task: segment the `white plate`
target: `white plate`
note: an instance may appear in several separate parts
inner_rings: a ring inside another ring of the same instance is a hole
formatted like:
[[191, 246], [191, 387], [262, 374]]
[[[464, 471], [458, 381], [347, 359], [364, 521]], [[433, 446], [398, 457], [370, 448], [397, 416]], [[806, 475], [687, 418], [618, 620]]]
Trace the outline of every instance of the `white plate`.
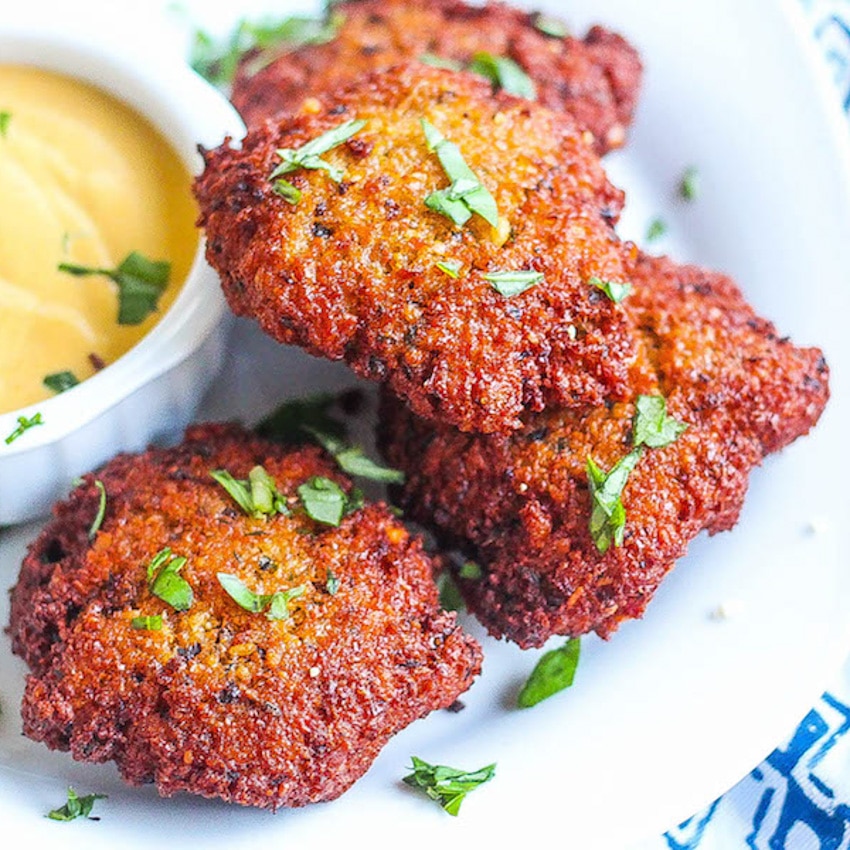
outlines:
[[[629, 150], [610, 158], [610, 171], [631, 193], [623, 234], [641, 237], [649, 219], [660, 212], [672, 226], [660, 249], [734, 273], [757, 307], [801, 344], [820, 344], [833, 368], [833, 400], [816, 431], [755, 472], [740, 525], [731, 533], [698, 541], [658, 593], [643, 621], [625, 624], [609, 643], [586, 638], [577, 682], [571, 690], [526, 712], [511, 709], [512, 699], [538, 655], [484, 638], [485, 668], [459, 715], [439, 712], [395, 737], [366, 776], [338, 802], [276, 815], [185, 797], [163, 802], [152, 789], [125, 788], [112, 767], [83, 765], [22, 739], [16, 709], [25, 670], [2, 639], [0, 685], [5, 711], [0, 724], [0, 823], [25, 835], [29, 846], [153, 848], [157, 847], [338, 847], [366, 837], [372, 847], [535, 846], [556, 836], [558, 846], [580, 848], [624, 847], [683, 819], [731, 786], [782, 740], [812, 704], [848, 650], [850, 579], [839, 539], [848, 510], [848, 344], [847, 340], [850, 198], [844, 131], [806, 47], [791, 30], [796, 8], [757, 0], [722, 0], [701, 4], [656, 0], [649, 7], [626, 0], [574, 0], [571, 15], [578, 29], [597, 19], [623, 31], [641, 48], [647, 68], [645, 89]], [[344, 370], [279, 348], [239, 323], [229, 370], [207, 404], [207, 415], [257, 417], [284, 395], [353, 383]], [[497, 778], [470, 796], [456, 820], [400, 784], [411, 756], [473, 769], [496, 760]], [[62, 825], [43, 819], [44, 812], [60, 803], [69, 782], [80, 791], [110, 794], [99, 806], [102, 821]], [[25, 544], [37, 528], [4, 531], [0, 545], [0, 583], [11, 586]], [[690, 163], [699, 166], [703, 193], [688, 207], [675, 199], [676, 180]], [[717, 604], [734, 599], [743, 607], [738, 617], [725, 623], [709, 619]], [[817, 535], [806, 532], [812, 521], [823, 527]]]

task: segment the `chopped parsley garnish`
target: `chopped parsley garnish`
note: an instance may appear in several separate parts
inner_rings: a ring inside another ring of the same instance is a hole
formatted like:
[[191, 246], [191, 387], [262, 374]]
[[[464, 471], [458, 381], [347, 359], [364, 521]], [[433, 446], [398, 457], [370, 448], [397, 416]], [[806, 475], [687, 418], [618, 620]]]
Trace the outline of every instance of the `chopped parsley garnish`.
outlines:
[[636, 412], [633, 425], [633, 443], [635, 447], [645, 445], [651, 448], [660, 448], [672, 443], [687, 429], [688, 425], [668, 415], [666, 411], [666, 401], [663, 396], [653, 395], [639, 395], [636, 402]]
[[404, 777], [403, 781], [410, 786], [421, 789], [432, 799], [438, 802], [447, 813], [454, 816], [458, 814], [462, 803], [468, 793], [492, 779], [495, 774], [495, 763], [475, 771], [469, 772], [441, 765], [432, 765], [412, 755], [412, 773]]
[[309, 426], [304, 426], [304, 430], [314, 437], [319, 444], [334, 457], [341, 469], [351, 475], [357, 476], [371, 480], [388, 483], [403, 483], [405, 479], [404, 473], [398, 470], [381, 466], [366, 456], [361, 448], [349, 445], [333, 437]]
[[438, 269], [448, 276], [454, 279], [458, 279], [460, 275], [460, 271], [462, 267], [462, 263], [460, 261], [450, 260], [439, 261], [435, 264]]
[[81, 817], [85, 817], [95, 821], [100, 818], [90, 817], [95, 801], [107, 798], [107, 795], [97, 794], [92, 794], [79, 797], [70, 786], [67, 791], [67, 802], [61, 807], [51, 811], [45, 816], [50, 819], [63, 822], [71, 821]]
[[219, 583], [231, 598], [242, 608], [253, 613], [259, 613], [266, 611], [267, 619], [274, 620], [287, 619], [290, 615], [288, 604], [292, 599], [302, 596], [306, 591], [306, 586], [302, 585], [270, 594], [258, 594], [250, 590], [241, 579], [229, 573], [219, 572], [217, 576]]
[[619, 460], [606, 474], [589, 455], [587, 461], [587, 473], [592, 502], [592, 510], [590, 520], [590, 530], [591, 536], [599, 552], [604, 554], [612, 544], [617, 547], [623, 543], [626, 516], [626, 512], [621, 500], [621, 495], [630, 474], [634, 469], [642, 454], [642, 448], [637, 448]]
[[345, 439], [347, 432], [346, 425], [328, 412], [340, 398], [334, 394], [318, 394], [307, 398], [290, 400], [284, 403], [258, 424], [256, 431], [260, 436], [286, 443], [297, 444], [303, 443], [308, 436], [307, 429], [311, 427], [339, 439]]
[[121, 325], [138, 325], [151, 313], [156, 311], [159, 299], [165, 290], [169, 281], [171, 266], [169, 262], [151, 260], [139, 252], [133, 251], [114, 269], [106, 269], [63, 263], [58, 264], [58, 270], [77, 276], [99, 275], [108, 277], [117, 285], [119, 305], [117, 322]]
[[679, 193], [682, 198], [687, 201], [693, 201], [699, 196], [699, 173], [697, 167], [691, 166], [686, 169], [680, 181], [679, 188]]
[[95, 487], [99, 490], [99, 502], [97, 511], [88, 533], [89, 540], [93, 540], [101, 526], [105, 515], [107, 503], [107, 496], [105, 486], [101, 480], [95, 479], [93, 483]]
[[430, 209], [447, 217], [458, 226], [462, 226], [475, 214], [479, 215], [493, 227], [498, 226], [498, 212], [494, 198], [466, 163], [457, 145], [449, 141], [426, 119], [420, 119], [429, 149], [436, 154], [447, 177], [452, 181], [449, 187], [431, 193], [425, 199], [425, 205]]
[[419, 61], [430, 66], [453, 71], [463, 71], [463, 64], [455, 60], [437, 55], [437, 54], [427, 52], [419, 56]]
[[163, 620], [161, 615], [145, 615], [132, 618], [131, 623], [131, 627], [136, 630], [153, 631], [158, 631], [162, 629], [162, 624]]
[[285, 498], [277, 489], [275, 482], [260, 464], [251, 469], [247, 479], [236, 479], [226, 469], [210, 470], [210, 475], [236, 502], [246, 515], [256, 518], [278, 514], [290, 515]]
[[667, 224], [660, 218], [656, 218], [651, 221], [647, 229], [646, 236], [647, 241], [654, 241], [662, 237], [667, 231]]
[[[336, 37], [342, 17], [336, 13], [323, 20], [302, 16], [291, 16], [279, 20], [267, 19], [252, 22], [242, 18], [225, 40], [217, 40], [202, 30], [196, 30], [190, 56], [190, 64], [195, 71], [215, 85], [225, 87], [231, 83], [241, 60], [249, 53], [266, 51], [278, 47], [280, 52], [300, 45], [325, 43]], [[277, 55], [278, 51], [273, 51], [271, 57], [262, 57], [249, 68], [254, 73]]]
[[483, 275], [484, 279], [490, 282], [495, 290], [504, 297], [512, 297], [522, 293], [543, 281], [545, 274], [532, 270], [494, 272]]
[[534, 27], [540, 32], [548, 36], [555, 38], [564, 38], [570, 35], [570, 30], [564, 22], [556, 18], [551, 17], [541, 13], [534, 14]]
[[37, 412], [32, 417], [28, 418], [24, 416], [17, 417], [17, 426], [5, 439], [5, 444], [9, 445], [24, 434], [28, 430], [36, 426], [44, 424], [41, 413]]
[[481, 566], [477, 563], [473, 561], [466, 561], [461, 566], [458, 571], [459, 578], [470, 580], [478, 580], [482, 577], [483, 573]]
[[2, 110], [0, 113], [0, 137], [5, 138], [7, 134], [8, 128], [12, 117], [12, 113], [6, 110]]
[[43, 378], [43, 385], [58, 395], [78, 385], [80, 382], [73, 372], [67, 370], [49, 374]]
[[342, 488], [333, 480], [320, 476], [314, 476], [296, 489], [308, 516], [315, 521], [334, 527], [338, 526], [346, 512], [352, 507], [352, 503]]
[[497, 87], [510, 94], [526, 98], [535, 101], [537, 94], [535, 84], [518, 63], [506, 56], [498, 56], [488, 52], [478, 52], [474, 56], [468, 68], [470, 72], [486, 77]]
[[588, 283], [592, 286], [601, 289], [613, 303], [620, 303], [630, 292], [633, 286], [629, 283], [623, 283], [615, 281], [603, 280], [598, 277], [594, 276], [589, 278]]
[[147, 567], [147, 577], [149, 588], [152, 594], [164, 601], [177, 611], [185, 611], [189, 609], [193, 601], [193, 591], [188, 582], [178, 574], [188, 560], [182, 556], [173, 556], [170, 548], [166, 547], [156, 554]]
[[288, 181], [284, 180], [282, 176], [301, 169], [324, 170], [334, 182], [340, 182], [344, 175], [344, 170], [321, 159], [321, 155], [342, 144], [362, 130], [368, 122], [364, 120], [349, 120], [306, 143], [299, 148], [283, 148], [275, 150], [282, 162], [270, 173], [269, 178], [274, 184], [274, 191], [283, 197], [290, 203], [296, 204], [301, 196], [300, 191]]
[[517, 700], [518, 707], [525, 708], [533, 706], [560, 691], [570, 687], [573, 683], [580, 656], [580, 639], [571, 637], [562, 647], [547, 652], [541, 656], [525, 684], [520, 691]]
[[339, 580], [333, 572], [328, 568], [325, 588], [328, 594], [334, 596], [338, 591], [340, 583]]

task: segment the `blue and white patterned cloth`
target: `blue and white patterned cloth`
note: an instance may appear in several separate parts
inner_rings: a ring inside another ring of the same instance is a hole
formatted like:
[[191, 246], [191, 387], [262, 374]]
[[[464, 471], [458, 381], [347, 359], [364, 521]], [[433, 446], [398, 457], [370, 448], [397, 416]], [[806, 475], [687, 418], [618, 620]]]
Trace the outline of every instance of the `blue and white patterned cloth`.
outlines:
[[[829, 691], [824, 694], [785, 743], [727, 793], [702, 811], [639, 850], [833, 850], [850, 850], [850, 666], [849, 662]], [[843, 109], [850, 120], [850, 0], [800, 0], [817, 41], [830, 68]]]

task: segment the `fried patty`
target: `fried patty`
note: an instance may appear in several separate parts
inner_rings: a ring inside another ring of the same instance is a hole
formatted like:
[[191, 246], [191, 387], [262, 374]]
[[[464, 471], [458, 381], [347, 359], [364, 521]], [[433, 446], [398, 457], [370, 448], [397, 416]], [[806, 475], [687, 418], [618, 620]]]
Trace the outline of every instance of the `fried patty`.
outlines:
[[[362, 775], [391, 735], [432, 710], [450, 705], [471, 683], [481, 664], [480, 649], [438, 605], [430, 558], [383, 504], [371, 504], [347, 514], [337, 527], [319, 523], [306, 513], [296, 488], [320, 475], [350, 492], [351, 484], [315, 446], [288, 450], [228, 425], [191, 427], [183, 445], [115, 458], [71, 493], [30, 548], [12, 594], [11, 631], [14, 651], [30, 665], [22, 709], [25, 735], [86, 761], [115, 760], [124, 779], [133, 784], [154, 783], [163, 796], [181, 791], [274, 809], [336, 798]], [[249, 517], [210, 475], [211, 469], [225, 469], [239, 480], [260, 463], [274, 480], [291, 515]], [[195, 599], [183, 613], [152, 593], [146, 566], [164, 547], [187, 559], [179, 573], [190, 585]], [[257, 594], [290, 593], [287, 615], [270, 620], [268, 606], [255, 613], [236, 604], [215, 576], [229, 572]], [[91, 541], [89, 534], [100, 500], [96, 478], [106, 489], [106, 515]], [[162, 616], [160, 630], [133, 628], [134, 617]]]
[[[210, 263], [218, 270], [230, 306], [237, 314], [251, 316], [275, 339], [348, 364], [361, 376], [385, 383], [420, 415], [471, 431], [494, 432], [519, 427], [521, 410], [615, 400], [628, 390], [628, 369], [635, 356], [634, 338], [625, 312], [592, 284], [592, 280], [624, 281], [623, 252], [613, 228], [624, 197], [610, 182], [572, 118], [521, 99], [492, 93], [490, 85], [474, 76], [410, 64], [366, 79], [353, 87], [251, 131], [238, 149], [227, 144], [205, 154], [205, 170], [195, 183]], [[425, 205], [425, 198], [452, 185], [426, 138], [422, 118], [458, 147], [465, 161], [496, 201], [499, 221], [495, 227], [476, 213], [462, 226]], [[275, 151], [298, 148], [355, 118], [368, 123], [347, 142], [322, 155], [329, 165], [344, 170], [338, 184], [324, 170], [300, 168], [284, 176], [302, 195], [296, 204], [278, 195], [269, 176], [283, 158]], [[520, 294], [502, 295], [484, 275], [515, 271], [541, 273], [543, 280]], [[437, 266], [457, 262], [456, 277]]]
[[[745, 496], [750, 469], [814, 426], [828, 399], [828, 369], [819, 349], [800, 349], [778, 335], [772, 324], [756, 315], [732, 280], [718, 273], [640, 255], [629, 272], [635, 288], [625, 302], [639, 329], [642, 345], [629, 402], [567, 410], [552, 410], [526, 417], [523, 429], [510, 436], [474, 436], [424, 422], [387, 396], [382, 415], [382, 443], [388, 459], [409, 475], [400, 501], [410, 517], [434, 529], [447, 544], [461, 549], [483, 567], [481, 579], [456, 577], [469, 606], [494, 636], [504, 636], [525, 647], [538, 646], [555, 634], [576, 636], [592, 630], [607, 638], [623, 620], [640, 617], [661, 581], [700, 530], [716, 533], [734, 526]], [[627, 516], [623, 544], [600, 553], [588, 530], [593, 501], [588, 487], [587, 458], [606, 471], [631, 451], [636, 398], [640, 395], [664, 395], [668, 413], [689, 426], [673, 443], [662, 448], [645, 449], [621, 496]]]
[[475, 7], [455, 0], [356, 0], [333, 5], [331, 15], [340, 24], [334, 38], [328, 43], [307, 45], [280, 53], [281, 49], [249, 54], [241, 61], [230, 98], [248, 125], [255, 125], [281, 112], [298, 111], [306, 97], [321, 96], [356, 76], [424, 57], [433, 61], [437, 58], [466, 67], [481, 52], [508, 58], [519, 65], [533, 82], [538, 102], [552, 109], [567, 112], [592, 134], [594, 146], [600, 154], [623, 145], [635, 107], [643, 69], [637, 51], [622, 37], [596, 25], [583, 38], [546, 34], [557, 31], [551, 19], [497, 2]]

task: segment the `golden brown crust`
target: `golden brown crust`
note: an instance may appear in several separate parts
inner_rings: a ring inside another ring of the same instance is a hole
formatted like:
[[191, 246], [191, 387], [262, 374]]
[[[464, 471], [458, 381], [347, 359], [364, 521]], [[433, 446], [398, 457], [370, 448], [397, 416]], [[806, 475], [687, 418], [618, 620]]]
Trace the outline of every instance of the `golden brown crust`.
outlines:
[[645, 450], [623, 493], [627, 522], [623, 546], [599, 554], [588, 531], [591, 503], [585, 470], [588, 455], [606, 470], [631, 450], [632, 402], [526, 416], [524, 429], [510, 436], [472, 436], [417, 420], [398, 403], [385, 398], [382, 425], [384, 447], [390, 462], [409, 473], [401, 501], [410, 517], [435, 529], [447, 543], [461, 548], [485, 568], [482, 580], [459, 580], [471, 609], [494, 635], [508, 637], [523, 646], [538, 646], [553, 634], [581, 634], [592, 630], [607, 638], [624, 619], [639, 617], [663, 578], [701, 529], [713, 533], [731, 528], [737, 520], [752, 466], [814, 426], [828, 398], [828, 370], [819, 350], [795, 348], [787, 339], [779, 339], [771, 323], [756, 316], [730, 278], [695, 267], [677, 265], [667, 259], [640, 256], [629, 269], [634, 291], [625, 302], [640, 331], [642, 369], [633, 372], [632, 400], [639, 394], [664, 394], [669, 413], [690, 426], [678, 440], [665, 448]]
[[[239, 151], [226, 145], [206, 154], [206, 168], [196, 184], [209, 261], [219, 271], [229, 303], [236, 313], [255, 317], [266, 332], [281, 342], [299, 344], [314, 354], [344, 360], [361, 376], [384, 382], [419, 414], [468, 430], [505, 431], [518, 426], [523, 407], [539, 410], [546, 404], [596, 403], [623, 395], [635, 353], [625, 313], [589, 283], [590, 278], [624, 280], [623, 250], [612, 227], [622, 205], [622, 193], [609, 184], [597, 159], [569, 118], [513, 97], [492, 95], [489, 84], [470, 76], [412, 64], [372, 78], [293, 117], [282, 117], [250, 132]], [[427, 195], [450, 184], [436, 156], [429, 151], [420, 120], [425, 118], [460, 148], [468, 164], [497, 200], [500, 222], [496, 229], [476, 215], [462, 228], [423, 204]], [[346, 171], [339, 185], [320, 170], [302, 170], [287, 176], [304, 194], [296, 206], [275, 195], [268, 177], [279, 160], [275, 149], [295, 148], [354, 117], [370, 123], [348, 143], [325, 156]], [[544, 273], [544, 282], [511, 299], [497, 293], [483, 274], [532, 269]], [[459, 279], [450, 278], [435, 265], [447, 259], [463, 263]]]
[[[348, 489], [351, 485], [316, 447], [288, 451], [229, 426], [192, 427], [182, 446], [117, 457], [96, 475], [107, 489], [107, 515], [93, 542], [87, 535], [100, 498], [91, 475], [62, 504], [28, 553], [12, 596], [11, 629], [14, 650], [31, 665], [22, 708], [25, 734], [86, 761], [115, 760], [124, 778], [134, 784], [153, 782], [164, 796], [183, 791], [263, 807], [296, 806], [337, 797], [366, 770], [389, 737], [417, 718], [452, 703], [480, 670], [480, 649], [438, 605], [430, 561], [419, 544], [382, 504], [369, 505], [347, 516], [338, 527], [321, 526], [299, 509], [295, 488], [313, 475], [326, 476]], [[245, 515], [208, 472], [223, 467], [239, 478], [262, 462], [293, 509], [293, 516], [256, 519]], [[194, 603], [181, 614], [149, 592], [145, 565], [164, 545], [189, 559], [181, 572], [194, 590]], [[237, 606], [215, 578], [219, 570], [239, 576], [253, 591], [269, 593], [303, 585], [305, 593], [289, 602], [290, 618], [275, 621]], [[133, 616], [160, 614], [164, 620], [160, 632], [132, 629]], [[327, 582], [332, 574], [339, 588], [331, 594]]]
[[548, 36], [536, 27], [537, 15], [496, 3], [473, 7], [457, 0], [357, 0], [335, 5], [332, 14], [341, 22], [337, 36], [329, 43], [300, 47], [276, 57], [274, 52], [247, 55], [240, 65], [230, 97], [248, 125], [254, 126], [279, 113], [297, 111], [306, 98], [323, 95], [359, 75], [388, 68], [431, 54], [466, 66], [479, 51], [507, 57], [518, 63], [535, 83], [538, 102], [554, 110], [565, 111], [593, 134], [593, 144], [599, 154], [622, 145], [634, 112], [642, 73], [638, 53], [624, 38], [601, 27], [593, 27], [584, 38]]

